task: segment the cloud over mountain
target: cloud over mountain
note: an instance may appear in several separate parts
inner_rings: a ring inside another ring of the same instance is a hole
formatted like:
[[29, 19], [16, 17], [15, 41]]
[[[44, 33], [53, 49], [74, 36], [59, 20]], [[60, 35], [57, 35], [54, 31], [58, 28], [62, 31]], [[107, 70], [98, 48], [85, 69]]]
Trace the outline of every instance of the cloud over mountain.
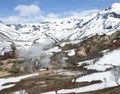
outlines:
[[49, 19], [55, 19], [68, 17], [73, 16], [78, 16], [82, 17], [84, 16], [88, 16], [95, 13], [98, 13], [99, 11], [98, 9], [86, 10], [84, 10], [80, 11], [79, 9], [77, 10], [64, 11], [63, 13], [55, 13], [49, 12], [51, 13], [44, 13], [46, 12], [42, 10], [37, 4], [23, 5], [19, 4], [21, 5], [18, 5], [12, 10], [18, 13], [17, 14], [11, 15], [4, 17], [0, 17], [1, 20], [5, 23], [10, 23], [14, 24], [21, 23], [38, 23], [44, 20]]
[[39, 6], [35, 5], [36, 4], [33, 4], [29, 5], [19, 5], [14, 8], [14, 10], [18, 11], [19, 12], [19, 16], [33, 16], [31, 15], [35, 16], [38, 15], [42, 13], [42, 11]]

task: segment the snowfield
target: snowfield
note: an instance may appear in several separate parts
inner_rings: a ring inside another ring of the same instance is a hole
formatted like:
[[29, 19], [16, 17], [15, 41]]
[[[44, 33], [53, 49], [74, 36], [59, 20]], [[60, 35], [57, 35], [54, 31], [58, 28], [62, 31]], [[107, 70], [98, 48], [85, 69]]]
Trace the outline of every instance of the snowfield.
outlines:
[[[39, 55], [42, 51], [46, 56], [46, 53], [51, 55], [54, 53], [61, 52], [62, 50], [61, 48], [65, 46], [67, 44], [75, 44], [82, 41], [95, 35], [101, 35], [105, 34], [109, 35], [115, 32], [120, 30], [120, 3], [114, 3], [113, 5], [106, 9], [94, 15], [84, 17], [74, 16], [68, 18], [49, 20], [47, 20], [43, 22], [36, 24], [30, 24], [26, 25], [22, 24], [19, 26], [20, 25], [15, 25], [7, 26], [4, 24], [0, 22], [0, 55], [4, 55], [5, 51], [6, 52], [12, 51], [11, 43], [15, 43], [16, 49], [20, 51], [21, 55], [23, 51], [24, 55], [26, 50], [27, 51], [31, 53], [31, 54], [28, 55], [36, 55], [36, 53], [32, 53], [33, 50], [37, 52]], [[84, 66], [87, 70], [91, 69], [93, 70], [97, 70], [98, 72], [83, 76], [76, 79], [76, 82], [83, 82], [87, 81], [88, 82], [100, 80], [102, 82], [96, 84], [70, 89], [62, 89], [57, 91], [57, 93], [62, 94], [74, 92], [78, 93], [91, 91], [98, 90], [106, 88], [113, 87], [117, 86], [117, 85], [114, 80], [114, 77], [110, 70], [106, 72], [106, 70], [111, 68], [114, 66], [120, 66], [120, 49], [119, 49], [109, 52], [109, 50], [105, 50], [100, 53], [104, 53], [104, 56], [100, 58], [97, 61], [96, 59], [79, 62], [79, 66], [86, 64], [86, 66]], [[38, 75], [40, 74], [32, 74], [24, 76], [7, 78], [0, 78], [0, 90], [1, 90], [12, 87], [16, 84], [3, 85], [12, 82], [18, 82], [23, 79], [34, 76]], [[73, 56], [76, 54], [74, 49], [67, 51], [67, 55], [69, 56]], [[50, 92], [42, 93], [44, 94], [56, 94], [56, 91], [52, 91]], [[62, 74], [66, 75], [70, 74], [69, 72], [67, 72]], [[63, 60], [69, 59], [65, 57], [64, 56]], [[70, 73], [72, 75], [76, 73]], [[43, 50], [43, 49], [47, 49], [48, 50]], [[120, 78], [118, 81], [120, 82]], [[14, 28], [17, 27], [17, 29]], [[26, 55], [28, 58], [27, 54]]]
[[[51, 45], [55, 43], [64, 42], [69, 42], [73, 41], [73, 43], [78, 40], [81, 41], [85, 38], [88, 38], [97, 34], [100, 35], [106, 34], [109, 35], [115, 32], [116, 31], [120, 30], [120, 17], [119, 19], [120, 11], [120, 3], [114, 3], [111, 7], [98, 13], [94, 15], [92, 14], [89, 16], [84, 17], [74, 16], [66, 18], [50, 20], [47, 20], [43, 22], [34, 24], [25, 24], [13, 25], [9, 26], [9, 27], [2, 23], [0, 23], [0, 42], [4, 42], [4, 41], [8, 42], [13, 41], [18, 43], [22, 41], [26, 42], [26, 44], [29, 42], [33, 42], [47, 45]], [[66, 44], [61, 44], [61, 46], [64, 46]], [[116, 13], [116, 17], [115, 15]], [[3, 52], [4, 54], [4, 51]]]
[[[101, 90], [101, 89], [113, 87], [117, 86], [117, 85], [114, 80], [114, 77], [111, 73], [111, 71], [107, 71], [105, 72], [101, 72], [95, 73], [81, 77], [77, 78], [76, 81], [77, 82], [86, 82], [87, 81], [88, 82], [100, 80], [103, 82], [95, 84], [82, 87], [70, 89], [66, 89], [58, 90], [57, 93], [64, 94], [69, 93], [73, 93], [73, 92], [77, 93], [86, 92], [97, 90]], [[56, 91], [50, 91], [52, 92], [41, 93], [44, 94], [56, 94]], [[119, 81], [120, 83], [120, 78]]]
[[[66, 89], [58, 90], [57, 93], [63, 93], [63, 94], [67, 93], [76, 92], [74, 93], [87, 92], [97, 90], [101, 90], [101, 89], [113, 87], [118, 86], [116, 82], [115, 83], [115, 78], [113, 77], [116, 77], [112, 74], [111, 70], [109, 71], [105, 71], [105, 70], [114, 66], [120, 66], [119, 55], [120, 57], [120, 49], [116, 50], [115, 50], [111, 52], [108, 52], [104, 51], [106, 52], [103, 57], [102, 57], [97, 61], [94, 63], [92, 63], [96, 60], [92, 59], [94, 60], [89, 60], [81, 62], [80, 61], [78, 66], [80, 66], [84, 64], [86, 64], [88, 65], [84, 67], [88, 69], [88, 70], [91, 69], [99, 71], [103, 71], [101, 72], [94, 73], [84, 76], [80, 77], [76, 79], [76, 82], [88, 82], [95, 81], [99, 80], [103, 82], [95, 84], [82, 87], [78, 88], [70, 89]], [[53, 91], [44, 93], [42, 94], [56, 94], [56, 91]], [[120, 77], [118, 81], [120, 84]], [[74, 78], [73, 81], [74, 83]]]
[[[86, 65], [85, 68], [90, 69], [92, 69], [100, 71], [105, 71], [105, 70], [114, 66], [120, 66], [120, 58], [119, 60], [120, 53], [120, 49], [116, 50], [113, 50], [115, 51], [105, 53], [103, 57], [101, 57], [97, 62], [96, 60], [95, 64], [90, 63], [87, 67]], [[85, 61], [84, 63], [86, 63]], [[79, 64], [80, 64], [80, 63], [79, 62]]]
[[33, 73], [35, 74], [31, 74], [23, 76], [16, 77], [6, 78], [0, 78], [0, 90], [1, 90], [15, 86], [15, 84], [5, 85], [3, 84], [11, 83], [11, 82], [15, 83], [18, 82], [23, 79], [30, 77], [39, 75], [39, 73]]

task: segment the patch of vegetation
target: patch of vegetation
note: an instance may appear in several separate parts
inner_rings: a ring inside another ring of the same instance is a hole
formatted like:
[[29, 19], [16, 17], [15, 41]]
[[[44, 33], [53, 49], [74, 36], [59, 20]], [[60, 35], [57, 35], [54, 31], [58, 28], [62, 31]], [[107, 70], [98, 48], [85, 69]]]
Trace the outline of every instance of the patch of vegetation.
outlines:
[[8, 63], [20, 64], [24, 63], [24, 60], [12, 60], [14, 61], [9, 60]]
[[8, 72], [14, 74], [15, 73], [19, 73], [20, 72], [20, 68], [14, 68], [12, 69]]

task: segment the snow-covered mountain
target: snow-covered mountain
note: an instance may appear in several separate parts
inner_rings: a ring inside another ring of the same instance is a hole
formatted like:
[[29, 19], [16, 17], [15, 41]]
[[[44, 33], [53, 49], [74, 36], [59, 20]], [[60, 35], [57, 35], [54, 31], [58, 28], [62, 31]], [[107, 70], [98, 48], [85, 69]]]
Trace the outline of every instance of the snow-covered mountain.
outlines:
[[[120, 3], [114, 3], [108, 8], [96, 14], [89, 16], [85, 17], [73, 16], [68, 18], [60, 19], [48, 20], [40, 23], [32, 24], [25, 24], [13, 25], [9, 25], [7, 26], [2, 23], [0, 23], [0, 41], [1, 45], [0, 46], [6, 44], [4, 43], [9, 43], [10, 45], [10, 41], [13, 41], [17, 44], [15, 45], [21, 46], [22, 43], [22, 46], [26, 47], [27, 44], [28, 48], [33, 43], [37, 43], [46, 45], [50, 45], [56, 43], [63, 42], [78, 41], [76, 40], [81, 41], [85, 38], [88, 38], [97, 34], [99, 35], [106, 34], [110, 35], [112, 33], [116, 31], [120, 30]], [[2, 46], [1, 50], [6, 46]]]
[[[91, 16], [81, 17], [77, 16], [73, 16], [68, 18], [47, 20], [43, 22], [34, 24], [14, 24], [6, 25], [0, 21], [0, 68], [2, 76], [6, 76], [14, 74], [13, 76], [21, 74], [26, 74], [26, 72], [39, 72], [38, 74], [35, 74], [10, 78], [5, 78], [0, 79], [0, 89], [1, 94], [5, 91], [9, 92], [21, 93], [27, 93], [27, 92], [32, 94], [36, 92], [40, 86], [44, 87], [36, 93], [45, 94], [49, 94], [64, 93], [78, 93], [87, 92], [95, 90], [105, 89], [99, 92], [102, 93], [108, 93], [114, 94], [111, 91], [117, 94], [120, 89], [119, 84], [120, 86], [120, 64], [119, 60], [120, 50], [120, 3], [115, 3], [106, 9], [96, 14], [92, 14]], [[51, 86], [55, 87], [54, 86], [55, 84], [56, 88], [52, 88], [52, 90], [47, 87]], [[70, 87], [65, 86], [66, 82], [69, 83]], [[29, 77], [29, 83], [28, 81], [23, 79]], [[58, 82], [60, 76], [60, 82], [54, 83], [56, 82], [56, 76]], [[44, 72], [40, 72], [46, 69], [49, 71]], [[55, 79], [47, 79], [50, 77], [55, 78]], [[13, 82], [17, 82], [21, 83], [20, 85]], [[15, 56], [22, 57], [16, 59]], [[1, 91], [1, 90], [7, 88], [9, 89]], [[39, 80], [41, 75], [42, 79], [43, 80]], [[85, 86], [83, 85], [80, 83], [85, 83]], [[59, 87], [60, 83], [63, 87]], [[25, 81], [28, 82], [24, 85]], [[30, 76], [35, 76], [33, 78]], [[7, 92], [3, 94], [8, 94]], [[50, 90], [50, 92], [46, 91]], [[18, 81], [22, 80], [21, 82]], [[61, 78], [62, 75], [62, 80]], [[116, 79], [117, 76], [117, 81]]]
[[9, 27], [8, 27], [1, 22], [0, 23], [0, 54], [3, 55], [4, 55], [4, 50], [6, 52], [11, 50], [10, 44], [11, 46], [12, 41], [15, 41], [19, 39], [20, 34], [15, 30]]

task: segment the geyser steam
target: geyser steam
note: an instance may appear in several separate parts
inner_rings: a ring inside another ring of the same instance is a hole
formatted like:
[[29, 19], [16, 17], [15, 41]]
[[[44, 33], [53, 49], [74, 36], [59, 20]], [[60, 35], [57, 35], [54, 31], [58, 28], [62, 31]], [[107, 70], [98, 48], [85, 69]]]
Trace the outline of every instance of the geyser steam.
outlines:
[[30, 47], [30, 48], [26, 50], [24, 49], [20, 49], [20, 53], [25, 60], [27, 64], [28, 62], [29, 68], [29, 70], [30, 72], [36, 70], [34, 69], [46, 68], [50, 65], [50, 61], [51, 59], [50, 55], [47, 54], [44, 49], [45, 46], [43, 44], [39, 45], [41, 44], [37, 45], [38, 46], [34, 45]]

